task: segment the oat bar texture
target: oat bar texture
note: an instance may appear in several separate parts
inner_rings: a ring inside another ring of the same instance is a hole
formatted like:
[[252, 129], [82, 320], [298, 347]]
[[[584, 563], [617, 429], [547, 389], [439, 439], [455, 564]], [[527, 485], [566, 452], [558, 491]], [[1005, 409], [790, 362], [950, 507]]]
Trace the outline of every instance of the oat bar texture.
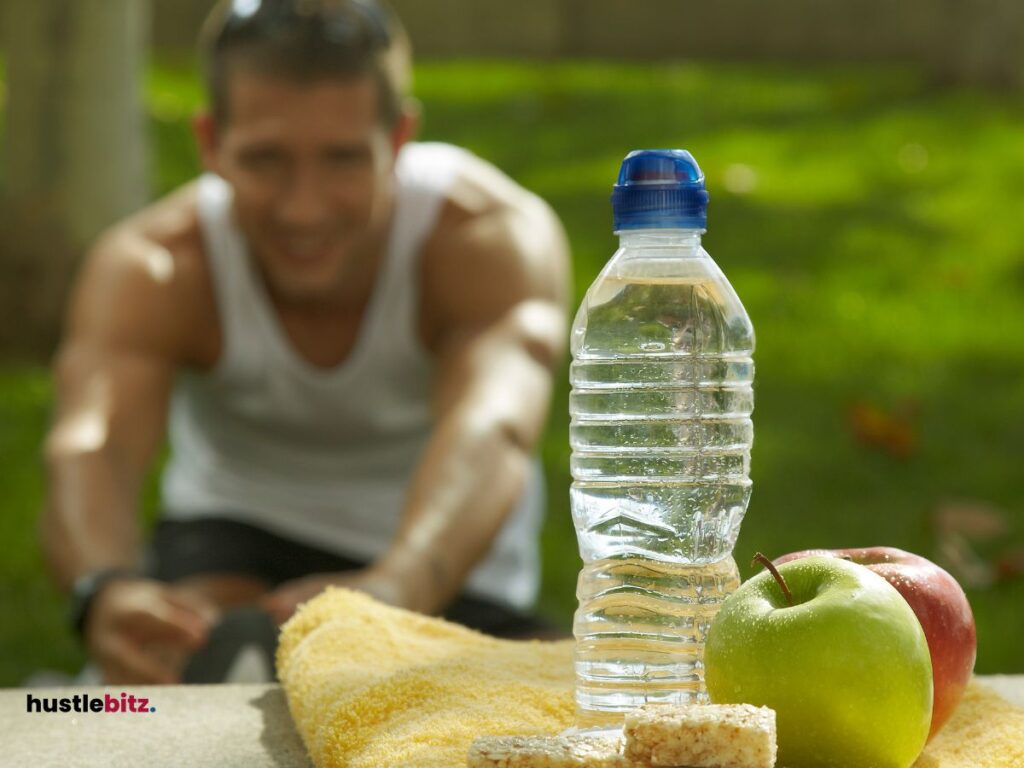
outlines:
[[625, 722], [626, 755], [637, 761], [646, 761], [653, 766], [687, 766], [693, 768], [774, 768], [776, 759], [776, 719], [774, 710], [748, 705], [680, 705], [648, 704], [627, 715]]
[[631, 768], [636, 765], [624, 756], [621, 738], [583, 735], [535, 737], [516, 736], [483, 738], [475, 740], [470, 748], [467, 768]]

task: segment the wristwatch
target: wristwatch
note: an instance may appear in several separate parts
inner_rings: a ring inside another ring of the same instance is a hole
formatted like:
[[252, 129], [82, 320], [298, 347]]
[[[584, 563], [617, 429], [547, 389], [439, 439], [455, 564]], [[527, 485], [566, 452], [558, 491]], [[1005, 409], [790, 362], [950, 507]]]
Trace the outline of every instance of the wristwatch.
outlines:
[[107, 568], [89, 572], [76, 579], [71, 589], [69, 619], [71, 627], [80, 638], [84, 640], [84, 633], [87, 616], [93, 601], [104, 586], [113, 581], [120, 579], [126, 579], [139, 578], [141, 574], [136, 570], [125, 568]]

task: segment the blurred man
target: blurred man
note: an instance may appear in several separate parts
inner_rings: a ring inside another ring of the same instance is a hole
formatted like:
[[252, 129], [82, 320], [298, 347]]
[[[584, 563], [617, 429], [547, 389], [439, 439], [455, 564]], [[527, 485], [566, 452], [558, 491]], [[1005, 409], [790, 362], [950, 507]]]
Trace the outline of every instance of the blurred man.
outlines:
[[[545, 422], [553, 373], [564, 347], [567, 250], [561, 226], [546, 204], [479, 159], [450, 145], [412, 143], [417, 113], [407, 95], [409, 49], [397, 19], [370, 0], [236, 0], [217, 9], [203, 34], [211, 112], [196, 118], [195, 129], [207, 174], [110, 230], [93, 248], [78, 279], [55, 369], [58, 409], [46, 448], [50, 480], [41, 532], [48, 561], [59, 582], [72, 590], [74, 619], [107, 683], [173, 682], [227, 609], [256, 604], [280, 622], [329, 584], [357, 588], [395, 605], [448, 617], [496, 634], [530, 634], [535, 628], [527, 615], [539, 586], [537, 542], [542, 505], [538, 466], [531, 458]], [[162, 515], [151, 542], [142, 544], [137, 497], [168, 430], [171, 454], [162, 479]]]

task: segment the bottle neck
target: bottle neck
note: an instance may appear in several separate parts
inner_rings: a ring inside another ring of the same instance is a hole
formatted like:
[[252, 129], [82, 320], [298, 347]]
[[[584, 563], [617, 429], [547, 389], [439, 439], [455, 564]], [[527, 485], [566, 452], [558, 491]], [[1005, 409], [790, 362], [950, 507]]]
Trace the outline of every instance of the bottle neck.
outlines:
[[619, 230], [620, 247], [624, 249], [655, 248], [690, 249], [700, 252], [701, 238], [704, 230], [696, 229], [639, 229], [635, 230]]

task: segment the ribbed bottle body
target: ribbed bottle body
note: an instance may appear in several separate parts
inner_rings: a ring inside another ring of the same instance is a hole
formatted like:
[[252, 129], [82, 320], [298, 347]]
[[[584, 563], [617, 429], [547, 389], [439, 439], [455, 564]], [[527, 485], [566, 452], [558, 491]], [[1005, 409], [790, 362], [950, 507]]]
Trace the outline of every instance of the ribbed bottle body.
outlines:
[[614, 721], [621, 713], [647, 701], [706, 700], [701, 663], [704, 635], [721, 601], [739, 585], [731, 554], [750, 495], [749, 467], [752, 436], [754, 332], [742, 304], [720, 270], [700, 246], [697, 232], [647, 232], [630, 236], [588, 292], [573, 325], [571, 379], [572, 512], [584, 566], [578, 584], [579, 609], [575, 615], [577, 699], [581, 725]]

